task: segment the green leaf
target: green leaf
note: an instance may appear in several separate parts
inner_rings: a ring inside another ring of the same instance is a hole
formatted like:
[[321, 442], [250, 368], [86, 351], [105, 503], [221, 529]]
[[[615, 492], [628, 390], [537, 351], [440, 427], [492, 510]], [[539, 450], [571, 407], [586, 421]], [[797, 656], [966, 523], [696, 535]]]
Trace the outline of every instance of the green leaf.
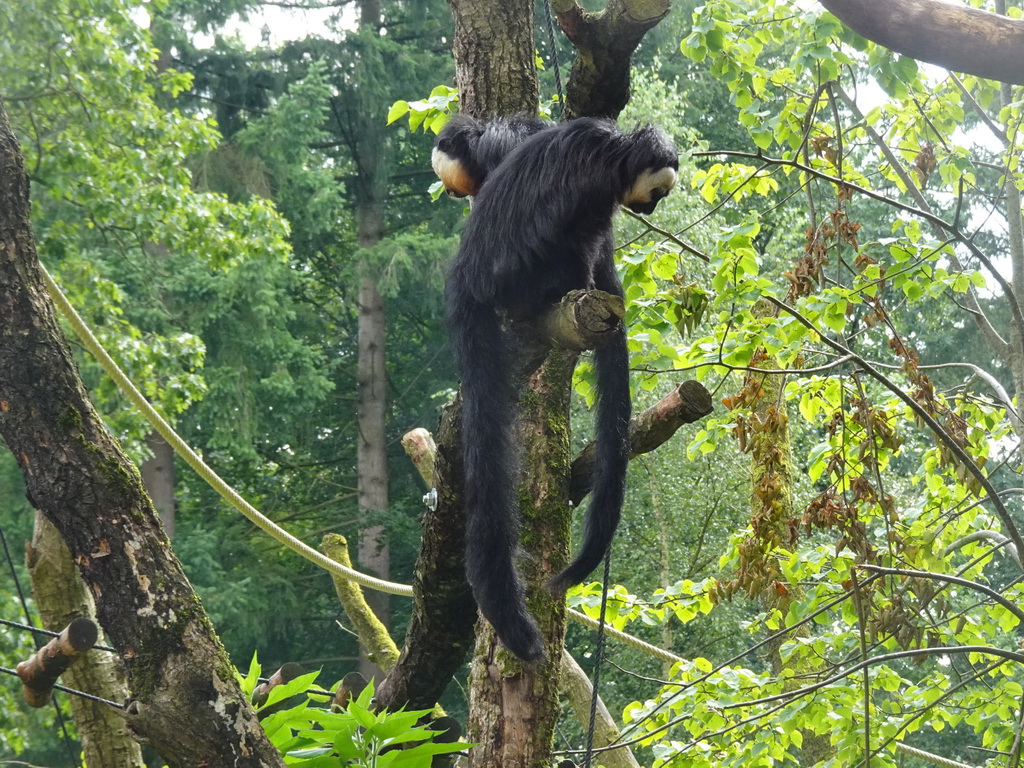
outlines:
[[403, 100], [399, 100], [394, 103], [388, 111], [387, 120], [387, 124], [391, 124], [405, 115], [409, 113], [410, 109], [409, 103]]

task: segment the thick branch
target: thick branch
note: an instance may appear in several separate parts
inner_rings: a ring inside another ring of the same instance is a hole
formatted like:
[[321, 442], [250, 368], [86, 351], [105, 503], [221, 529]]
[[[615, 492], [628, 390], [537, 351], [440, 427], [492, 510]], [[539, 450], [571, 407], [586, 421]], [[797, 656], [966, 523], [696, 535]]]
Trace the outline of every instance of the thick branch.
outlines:
[[571, 291], [549, 312], [540, 321], [541, 331], [549, 346], [555, 346], [580, 352], [598, 347], [610, 341], [612, 333], [618, 329], [625, 314], [625, 306], [622, 298], [596, 289]]
[[[332, 573], [332, 579], [340, 602], [347, 616], [354, 626], [365, 658], [386, 672], [393, 667], [399, 656], [399, 651], [387, 628], [370, 606], [361, 587], [353, 581]], [[347, 567], [352, 568], [347, 539], [339, 534], [329, 533], [324, 536], [321, 543], [321, 550], [329, 557]]]
[[1008, 83], [1024, 84], [1024, 21], [1012, 19], [962, 4], [936, 0], [820, 0], [821, 4], [859, 34], [876, 43], [899, 53], [958, 72], [963, 72]]
[[[670, 439], [681, 426], [696, 422], [713, 411], [711, 396], [703, 385], [695, 381], [686, 381], [653, 406], [632, 418], [630, 425], [630, 448], [632, 457], [652, 451]], [[571, 470], [570, 497], [574, 505], [578, 505], [591, 489], [597, 443], [591, 442], [574, 459]]]
[[629, 100], [631, 56], [648, 30], [657, 25], [669, 12], [671, 0], [609, 0], [604, 10], [594, 13], [584, 11], [575, 0], [553, 0], [552, 8], [562, 29], [577, 51], [566, 90], [566, 103], [563, 115], [565, 119], [582, 116], [616, 117]]
[[26, 703], [35, 708], [46, 706], [51, 698], [53, 686], [61, 675], [71, 667], [83, 654], [94, 646], [98, 637], [98, 629], [95, 623], [85, 617], [78, 617], [68, 624], [58, 636], [54, 638], [29, 659], [20, 663], [16, 670], [23, 683], [23, 693]]
[[[586, 730], [589, 726], [593, 691], [593, 686], [584, 671], [568, 651], [563, 650], [561, 671], [562, 679], [561, 691], [568, 701], [581, 727]], [[595, 714], [594, 731], [594, 745], [598, 748], [612, 747], [619, 739], [619, 732], [615, 721], [604, 702], [599, 697]], [[602, 752], [600, 763], [607, 768], [641, 768], [628, 746]]]

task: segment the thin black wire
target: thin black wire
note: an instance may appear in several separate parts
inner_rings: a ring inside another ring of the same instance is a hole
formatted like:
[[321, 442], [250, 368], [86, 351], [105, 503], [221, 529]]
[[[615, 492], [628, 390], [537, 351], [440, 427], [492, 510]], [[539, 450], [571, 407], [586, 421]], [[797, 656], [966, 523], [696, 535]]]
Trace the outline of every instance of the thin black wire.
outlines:
[[[60, 633], [9, 620], [0, 618], [0, 625], [2, 625], [51, 637], [58, 637]], [[110, 646], [96, 644], [90, 650], [98, 650], [116, 653], [120, 653], [117, 649]]]
[[563, 89], [560, 72], [560, 67], [557, 50], [556, 37], [550, 0], [545, 0], [545, 4], [547, 15], [546, 23], [548, 34], [549, 46], [551, 54], [552, 67], [554, 71], [557, 92], [559, 97], [559, 117], [564, 111], [564, 98]]
[[[0, 539], [13, 581], [27, 621], [28, 625], [34, 624], [30, 610], [18, 576], [3, 528], [0, 525]], [[56, 719], [63, 735], [63, 739], [71, 760], [72, 765], [82, 768], [77, 751], [73, 748], [65, 719], [60, 709], [55, 693], [52, 697], [56, 715]], [[42, 645], [37, 638], [33, 636], [34, 645], [38, 650]]]
[[[126, 705], [102, 698], [98, 696], [57, 684], [54, 684], [52, 688], [78, 697], [107, 705], [122, 710], [126, 709]], [[20, 678], [16, 670], [8, 668], [4, 666], [0, 666], [0, 672], [15, 676]]]
[[593, 676], [593, 685], [589, 724], [583, 768], [590, 768], [593, 750], [593, 742], [596, 726], [596, 717], [599, 695], [600, 673], [603, 659], [605, 635], [605, 619], [607, 604], [608, 585], [610, 580], [610, 547], [605, 556], [599, 624], [597, 631], [597, 638], [595, 646], [595, 664]]
[[[0, 526], [0, 542], [2, 545], [4, 553], [16, 591], [19, 600], [28, 624], [31, 625], [33, 621], [26, 597], [22, 589], [18, 575], [14, 565], [13, 560], [4, 531], [2, 526]], [[37, 650], [43, 645], [34, 638], [33, 641]]]

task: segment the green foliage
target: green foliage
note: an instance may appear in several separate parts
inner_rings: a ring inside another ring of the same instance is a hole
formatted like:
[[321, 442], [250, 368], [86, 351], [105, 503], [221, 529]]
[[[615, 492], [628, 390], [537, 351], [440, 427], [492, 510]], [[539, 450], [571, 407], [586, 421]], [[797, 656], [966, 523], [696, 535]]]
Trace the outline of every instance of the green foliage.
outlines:
[[[659, 217], [659, 229], [674, 234], [631, 243], [623, 258], [636, 352], [649, 349], [651, 370], [689, 371], [724, 393], [726, 408], [693, 432], [690, 459], [713, 460], [733, 449], [763, 453], [770, 426], [781, 424], [794, 442], [793, 508], [780, 510], [768, 484], [751, 489], [751, 527], [734, 532], [713, 579], [697, 583], [707, 600], [670, 617], [684, 626], [711, 620], [733, 600], [752, 599], [761, 611], [744, 625], [752, 642], [781, 629], [777, 657], [770, 651], [733, 659], [688, 657], [658, 694], [625, 706], [625, 721], [648, 737], [654, 765], [807, 765], [809, 744], [824, 741], [821, 765], [860, 765], [868, 737], [875, 765], [896, 765], [896, 742], [917, 743], [946, 756], [977, 762], [961, 750], [968, 743], [1006, 751], [1012, 743], [1022, 675], [1018, 665], [962, 647], [1011, 648], [1018, 644], [1016, 619], [999, 605], [926, 575], [875, 578], [862, 564], [896, 565], [928, 574], [957, 573], [1015, 596], [1017, 570], [991, 548], [1004, 522], [975, 476], [980, 468], [997, 489], [1019, 486], [1019, 440], [999, 389], [1022, 374], [997, 346], [984, 347], [972, 320], [984, 313], [1005, 338], [1020, 332], [1011, 323], [991, 261], [1020, 246], [985, 225], [963, 231], [962, 211], [990, 209], [989, 196], [1003, 181], [994, 167], [1021, 186], [1015, 102], [1000, 108], [994, 85], [965, 76], [959, 84], [851, 34], [831, 16], [788, 2], [749, 3], [718, 0], [699, 6], [680, 48], [722, 81], [756, 151], [693, 152], [698, 169], [684, 177], [715, 218], [711, 232]], [[611, 602], [616, 627], [666, 622], [658, 603], [617, 588]], [[676, 328], [678, 291], [692, 282], [700, 274], [702, 320], [684, 324], [685, 342], [665, 343]], [[762, 515], [783, 514], [783, 538], [758, 538]], [[786, 371], [782, 400], [765, 404], [762, 381]], [[972, 379], [971, 369], [927, 370], [923, 363], [961, 365], [966, 357], [983, 373]], [[1011, 139], [993, 150], [990, 124], [998, 125]], [[857, 109], [854, 88], [869, 89], [870, 109]], [[597, 597], [586, 592], [576, 600], [589, 607]], [[929, 428], [925, 414], [941, 425], [942, 435]], [[707, 257], [707, 268], [693, 261], [696, 251]]]
[[[390, 125], [408, 114], [409, 131], [415, 133], [420, 127], [437, 135], [449, 119], [458, 101], [458, 93], [456, 89], [442, 84], [437, 86], [432, 90], [428, 99], [410, 102], [403, 100], [396, 101], [388, 111], [387, 124]], [[430, 186], [428, 191], [433, 201], [438, 201], [445, 190], [441, 180], [435, 180]]]
[[[313, 689], [318, 673], [308, 673], [272, 689], [265, 702], [256, 708], [265, 732], [284, 757], [287, 764], [316, 768], [335, 768], [340, 765], [362, 768], [430, 768], [434, 756], [460, 752], [472, 746], [464, 743], [436, 743], [432, 739], [445, 731], [431, 730], [429, 723], [431, 710], [413, 711], [375, 711], [373, 700], [374, 687], [372, 681], [340, 711], [326, 705], [333, 699], [329, 691]], [[241, 680], [243, 690], [251, 697], [258, 681], [260, 666], [254, 654], [247, 674]], [[293, 704], [290, 699], [301, 699]]]
[[187, 76], [168, 70], [158, 75], [146, 32], [130, 17], [130, 5], [119, 0], [84, 5], [66, 1], [37, 3], [31, 1], [0, 10], [0, 65], [5, 73], [5, 94], [16, 133], [20, 136], [37, 190], [43, 191], [36, 202], [53, 215], [35, 219], [43, 253], [89, 239], [90, 231], [131, 234], [139, 242], [159, 243], [173, 251], [202, 255], [216, 265], [229, 264], [247, 252], [285, 252], [285, 225], [264, 200], [254, 200], [243, 205], [231, 204], [221, 195], [192, 191], [187, 159], [215, 145], [218, 135], [210, 122], [163, 109], [156, 104], [157, 88], [173, 95], [188, 82]]
[[[1019, 568], [997, 543], [1009, 529], [975, 475], [981, 471], [1019, 518], [1020, 431], [1007, 412], [1024, 373], [1000, 341], [1022, 338], [1006, 288], [1017, 236], [1005, 228], [1004, 185], [1024, 188], [1020, 157], [1021, 94], [969, 76], [953, 79], [867, 42], [812, 5], [784, 0], [687, 2], [693, 18], [669, 17], [650, 67], [638, 70], [626, 124], [650, 119], [668, 130], [682, 151], [679, 186], [650, 220], [621, 216], [618, 234], [638, 410], [667, 395], [681, 376], [699, 377], [725, 407], [631, 468], [628, 508], [615, 552], [609, 623], [669, 647], [687, 660], [669, 669], [622, 650], [643, 680], [610, 670], [605, 694], [637, 737], [645, 765], [858, 766], [870, 741], [872, 767], [896, 765], [899, 741], [972, 763], [966, 744], [1007, 753], [1013, 746], [1024, 677], [1017, 664], [964, 646], [1011, 650], [1021, 644], [1017, 617], [975, 590], [935, 578], [954, 574], [992, 587], [1020, 603]], [[134, 377], [261, 506], [265, 503], [303, 534], [354, 522], [352, 406], [358, 284], [369, 275], [390, 301], [389, 377], [396, 391], [393, 425], [431, 424], [452, 380], [440, 332], [437, 287], [462, 207], [427, 204], [429, 132], [439, 130], [456, 102], [455, 90], [441, 85], [420, 101], [399, 101], [446, 78], [426, 45], [364, 29], [259, 52], [220, 39], [210, 51], [174, 44], [196, 76], [156, 68], [148, 36], [117, 0], [83, 5], [61, 0], [0, 9], [0, 62], [10, 109], [29, 156], [43, 254]], [[286, 656], [289, 642], [316, 656], [334, 611], [326, 578], [277, 554], [254, 554], [247, 527], [223, 515], [194, 479], [184, 479], [177, 548], [234, 651]], [[298, 765], [337, 765], [341, 759], [429, 763], [430, 742], [413, 713], [372, 714], [367, 693], [342, 713], [330, 713], [316, 694], [265, 718], [276, 744]], [[791, 503], [779, 501], [777, 478], [749, 487], [746, 452], [764, 456], [782, 431], [793, 445]], [[418, 483], [409, 471], [386, 520], [393, 537], [415, 539]], [[380, 203], [386, 237], [364, 248], [354, 212], [368, 200]], [[596, 616], [600, 589], [591, 583], [571, 595], [572, 604]], [[219, 10], [175, 2], [202, 29]], [[116, 395], [87, 367], [107, 411], [117, 411]], [[310, 687], [311, 678], [275, 693], [274, 706]], [[116, 414], [118, 432], [139, 438], [144, 427]], [[585, 365], [575, 383], [586, 401], [595, 394]], [[768, 377], [785, 376], [778, 398], [765, 403]], [[878, 564], [919, 572], [875, 578]], [[569, 645], [584, 648], [584, 633], [571, 627]], [[382, 751], [409, 738], [417, 749]], [[395, 567], [410, 570], [411, 545]], [[409, 5], [388, 6], [404, 22]]]
[[408, 114], [409, 130], [415, 133], [420, 127], [437, 135], [447, 122], [455, 106], [458, 102], [458, 90], [445, 85], [438, 85], [431, 92], [427, 99], [410, 102], [403, 100], [396, 101], [389, 110], [387, 116], [387, 124], [391, 124]]

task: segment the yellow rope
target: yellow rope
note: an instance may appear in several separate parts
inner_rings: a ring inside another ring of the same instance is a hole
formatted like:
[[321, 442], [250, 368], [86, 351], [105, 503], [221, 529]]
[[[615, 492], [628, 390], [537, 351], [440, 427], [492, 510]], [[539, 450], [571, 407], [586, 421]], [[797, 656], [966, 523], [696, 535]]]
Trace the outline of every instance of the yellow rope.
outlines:
[[[663, 649], [648, 643], [636, 637], [610, 626], [606, 623], [603, 630], [607, 636], [626, 644], [663, 661], [674, 663], [684, 661], [683, 658]], [[599, 628], [599, 621], [581, 612], [570, 608], [568, 614], [570, 618], [595, 630]]]
[[[194, 470], [232, 506], [259, 528], [286, 547], [331, 573], [371, 589], [401, 596], [414, 596], [411, 586], [388, 581], [367, 575], [337, 563], [290, 534], [252, 506], [206, 464], [184, 441], [150, 404], [105, 350], [65, 296], [48, 271], [40, 263], [40, 268], [52, 299], [60, 312], [73, 328], [85, 346], [122, 391], [141, 412], [153, 427]], [[659, 659], [673, 663], [684, 659], [619, 630], [606, 626], [605, 631], [609, 636]], [[568, 616], [574, 620], [596, 630], [599, 622], [574, 609], [568, 609]]]
[[75, 310], [46, 269], [39, 265], [51, 296], [61, 313], [72, 326], [89, 352], [93, 355], [122, 391], [143, 414], [154, 428], [192, 468], [226, 500], [254, 524], [281, 544], [333, 574], [353, 581], [365, 587], [396, 595], [413, 596], [412, 587], [372, 577], [337, 563], [290, 534], [252, 506], [210, 468], [182, 439], [149, 403], [107, 353]]

